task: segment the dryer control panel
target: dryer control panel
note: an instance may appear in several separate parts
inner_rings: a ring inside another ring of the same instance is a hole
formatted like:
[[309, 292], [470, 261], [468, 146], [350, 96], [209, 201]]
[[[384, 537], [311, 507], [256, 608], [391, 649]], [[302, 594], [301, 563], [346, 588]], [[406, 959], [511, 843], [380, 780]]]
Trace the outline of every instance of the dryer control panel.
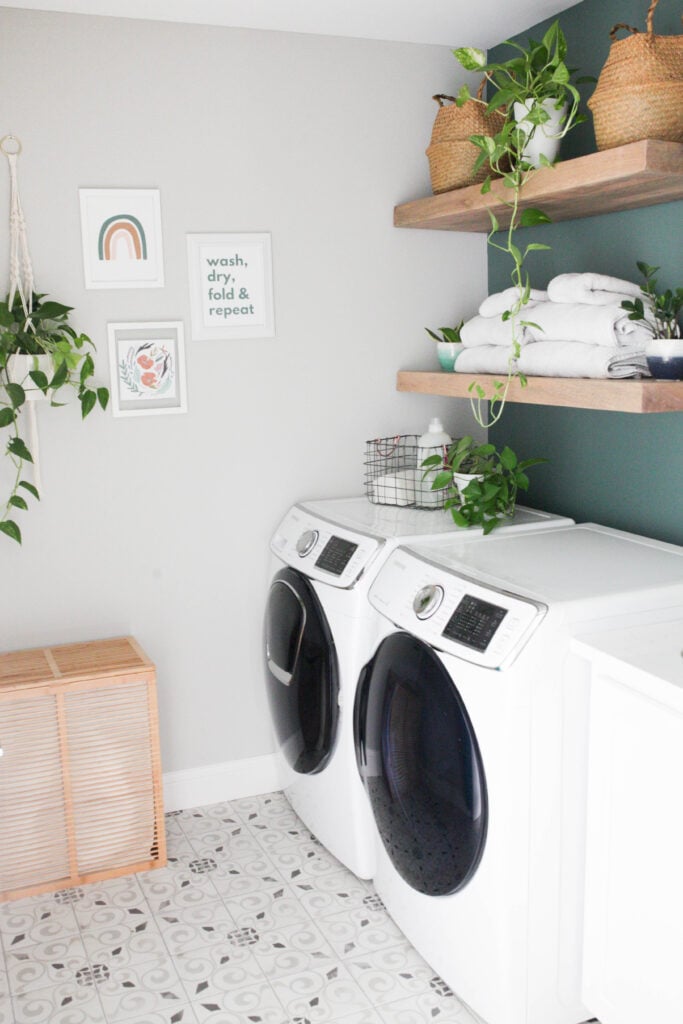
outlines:
[[283, 519], [271, 541], [271, 550], [285, 563], [304, 572], [307, 577], [344, 589], [352, 588], [383, 545], [382, 540], [334, 524], [295, 505]]
[[400, 547], [390, 555], [370, 589], [369, 598], [372, 605], [392, 622], [439, 650], [483, 667], [497, 669], [506, 667], [520, 651], [547, 611], [546, 606], [477, 581], [455, 571], [430, 562]]

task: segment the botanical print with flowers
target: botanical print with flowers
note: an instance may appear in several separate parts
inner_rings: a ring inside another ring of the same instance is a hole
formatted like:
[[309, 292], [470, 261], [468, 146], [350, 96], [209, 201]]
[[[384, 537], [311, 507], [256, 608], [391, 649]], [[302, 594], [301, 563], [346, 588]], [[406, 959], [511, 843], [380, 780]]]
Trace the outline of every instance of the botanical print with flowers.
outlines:
[[176, 394], [176, 369], [174, 355], [175, 347], [173, 339], [158, 339], [147, 341], [132, 342], [121, 338], [118, 343], [119, 350], [118, 369], [121, 401], [157, 398], [174, 398]]

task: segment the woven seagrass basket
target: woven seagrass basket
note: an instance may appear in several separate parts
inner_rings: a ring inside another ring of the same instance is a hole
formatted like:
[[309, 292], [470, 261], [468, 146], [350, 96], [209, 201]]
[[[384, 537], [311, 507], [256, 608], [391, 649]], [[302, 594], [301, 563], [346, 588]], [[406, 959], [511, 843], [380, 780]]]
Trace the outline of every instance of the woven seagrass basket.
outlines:
[[[644, 34], [631, 26], [619, 23], [609, 32], [612, 43], [607, 60], [600, 74], [597, 86], [588, 104], [593, 114], [597, 148], [603, 150], [644, 139], [683, 141], [683, 35], [655, 35], [653, 27], [654, 12], [660, 0], [651, 0], [647, 15], [647, 30]], [[616, 34], [622, 28], [632, 33], [625, 38], [617, 39]]]
[[[482, 79], [476, 98], [471, 98], [460, 107], [456, 106], [456, 98], [441, 94], [432, 97], [440, 104], [432, 130], [430, 145], [426, 151], [429, 161], [432, 190], [435, 194], [482, 182], [490, 172], [489, 164], [484, 164], [475, 175], [474, 166], [480, 151], [468, 140], [471, 135], [494, 135], [501, 130], [505, 122], [505, 112], [501, 109], [486, 115], [486, 103], [482, 98], [486, 79]], [[449, 101], [450, 105], [445, 105], [445, 101]]]

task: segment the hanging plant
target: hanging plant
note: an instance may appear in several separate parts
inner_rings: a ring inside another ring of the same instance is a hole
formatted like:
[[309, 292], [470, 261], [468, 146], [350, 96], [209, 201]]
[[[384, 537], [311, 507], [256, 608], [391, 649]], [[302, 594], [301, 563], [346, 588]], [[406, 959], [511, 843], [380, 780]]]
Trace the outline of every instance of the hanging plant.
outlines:
[[[90, 386], [95, 366], [89, 349], [95, 347], [89, 337], [74, 330], [68, 319], [72, 308], [35, 292], [24, 218], [17, 185], [16, 160], [22, 146], [12, 135], [0, 139], [0, 148], [7, 156], [10, 172], [10, 280], [7, 300], [0, 303], [0, 429], [8, 433], [5, 452], [13, 467], [13, 477], [8, 498], [0, 509], [0, 532], [21, 544], [21, 530], [11, 515], [28, 509], [27, 495], [39, 500], [38, 440], [34, 402], [48, 398], [52, 407], [64, 405], [54, 397], [65, 388], [74, 388], [84, 419], [98, 403], [105, 410], [110, 395], [107, 388]], [[24, 415], [28, 418], [29, 444], [23, 436]], [[25, 478], [32, 466], [32, 480]]]
[[[517, 299], [501, 318], [510, 324], [511, 347], [506, 380], [494, 382], [492, 395], [487, 395], [480, 383], [474, 382], [470, 387], [475, 418], [482, 427], [490, 427], [500, 420], [512, 379], [518, 378], [522, 387], [527, 385], [526, 377], [516, 370], [516, 361], [520, 354], [519, 332], [522, 327], [535, 325], [524, 318], [524, 308], [529, 300], [532, 285], [524, 263], [531, 252], [551, 249], [547, 244], [530, 243], [522, 249], [515, 242], [517, 229], [551, 222], [550, 217], [537, 208], [520, 209], [522, 191], [538, 166], [552, 167], [552, 161], [541, 152], [537, 159], [530, 153], [537, 133], [556, 116], [558, 126], [553, 129], [554, 140], [562, 139], [572, 128], [586, 119], [579, 111], [579, 93], [572, 81], [575, 71], [568, 68], [565, 62], [568, 44], [557, 20], [538, 43], [530, 39], [526, 48], [512, 41], [505, 43], [516, 51], [508, 61], [487, 63], [485, 52], [475, 48], [460, 48], [453, 51], [455, 57], [466, 70], [485, 74], [495, 90], [487, 106], [487, 113], [507, 106], [508, 116], [501, 130], [492, 136], [474, 135], [469, 139], [479, 150], [474, 172], [487, 164], [492, 169], [480, 188], [484, 195], [491, 190], [492, 176], [501, 178], [509, 199], [502, 194], [497, 197], [509, 209], [509, 223], [505, 233], [501, 235], [499, 221], [490, 209], [491, 230], [486, 238], [490, 247], [505, 254], [513, 262], [510, 275]], [[459, 92], [458, 103], [465, 103], [471, 96], [466, 86]], [[520, 121], [514, 120], [514, 105], [523, 107]], [[485, 417], [483, 404], [490, 401], [489, 416]], [[577, 83], [594, 79], [580, 78]]]

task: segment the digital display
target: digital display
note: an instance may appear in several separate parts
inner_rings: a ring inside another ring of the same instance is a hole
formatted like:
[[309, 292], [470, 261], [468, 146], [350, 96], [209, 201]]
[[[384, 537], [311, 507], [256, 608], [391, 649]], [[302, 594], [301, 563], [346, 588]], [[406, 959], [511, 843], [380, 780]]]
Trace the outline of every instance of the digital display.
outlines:
[[485, 651], [507, 613], [505, 609], [469, 595], [464, 595], [447, 624], [442, 634], [446, 638], [460, 643], [473, 649], [481, 652]]
[[337, 576], [341, 575], [358, 547], [356, 544], [333, 535], [323, 549], [315, 564], [319, 568]]

